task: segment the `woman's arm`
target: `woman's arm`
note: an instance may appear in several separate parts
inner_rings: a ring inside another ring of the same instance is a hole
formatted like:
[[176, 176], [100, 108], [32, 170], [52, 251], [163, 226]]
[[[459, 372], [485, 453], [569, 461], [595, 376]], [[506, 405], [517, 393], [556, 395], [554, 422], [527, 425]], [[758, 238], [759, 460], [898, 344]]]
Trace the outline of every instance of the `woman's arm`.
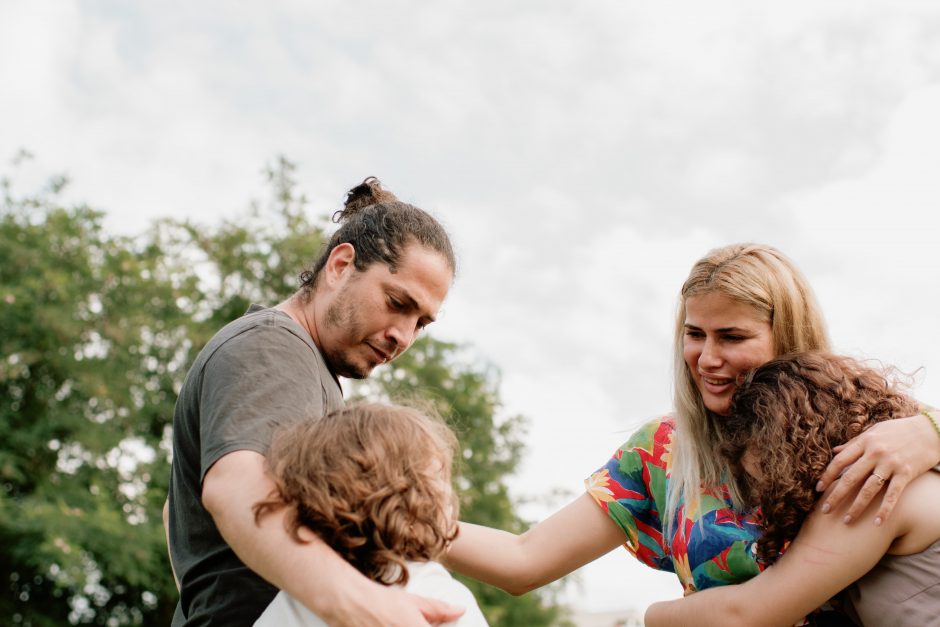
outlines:
[[887, 480], [887, 489], [881, 502], [881, 506], [872, 518], [877, 524], [888, 519], [902, 492], [911, 481], [940, 463], [940, 432], [936, 429], [940, 421], [940, 411], [927, 407], [930, 417], [923, 414], [879, 423], [854, 438], [841, 447], [820, 479], [819, 490], [827, 489], [834, 482], [834, 487], [824, 502], [823, 513], [840, 506], [847, 497], [857, 492], [853, 503], [839, 518], [847, 516], [849, 521], [857, 519], [883, 487], [879, 476]]
[[550, 517], [520, 535], [468, 523], [461, 523], [459, 534], [443, 561], [445, 566], [462, 574], [498, 587], [514, 595], [519, 595], [558, 579], [625, 543], [625, 534], [593, 500], [590, 495], [584, 494]]
[[[651, 627], [667, 627], [693, 624], [701, 626], [791, 626], [866, 573], [878, 562], [895, 540], [911, 531], [915, 522], [921, 523], [916, 501], [923, 503], [925, 498], [940, 502], [935, 496], [937, 482], [929, 482], [935, 477], [923, 477], [905, 495], [897, 515], [881, 526], [874, 526], [861, 519], [847, 526], [840, 522], [848, 507], [847, 501], [836, 516], [824, 516], [817, 510], [810, 515], [783, 557], [761, 574], [745, 583], [706, 590], [681, 599], [653, 604], [646, 612], [646, 626]], [[872, 503], [864, 514], [873, 516], [877, 505]]]

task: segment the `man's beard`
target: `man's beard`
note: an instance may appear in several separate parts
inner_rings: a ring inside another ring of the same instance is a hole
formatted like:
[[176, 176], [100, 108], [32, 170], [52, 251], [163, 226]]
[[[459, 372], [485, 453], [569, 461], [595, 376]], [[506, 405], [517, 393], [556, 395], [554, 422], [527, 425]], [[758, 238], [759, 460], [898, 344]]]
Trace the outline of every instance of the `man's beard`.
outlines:
[[[356, 309], [349, 296], [344, 289], [327, 309], [325, 320], [327, 327], [340, 330], [340, 336], [358, 338], [362, 336], [362, 324], [358, 317]], [[374, 366], [356, 364], [347, 355], [353, 349], [344, 349], [330, 350], [324, 347], [321, 349], [330, 368], [338, 376], [355, 379], [365, 379], [371, 372]]]

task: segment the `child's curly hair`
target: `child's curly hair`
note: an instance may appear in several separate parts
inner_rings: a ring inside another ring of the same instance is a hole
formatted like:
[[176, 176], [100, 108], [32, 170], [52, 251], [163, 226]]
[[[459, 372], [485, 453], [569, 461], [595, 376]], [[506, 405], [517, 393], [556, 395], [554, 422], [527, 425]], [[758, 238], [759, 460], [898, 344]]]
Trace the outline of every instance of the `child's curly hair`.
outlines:
[[[832, 448], [849, 440], [877, 422], [912, 415], [918, 411], [918, 404], [897, 389], [897, 372], [892, 369], [876, 370], [850, 358], [817, 351], [783, 355], [751, 371], [734, 394], [730, 415], [719, 423], [721, 443], [718, 450], [727, 461], [746, 501], [760, 507], [760, 519], [765, 533], [757, 544], [757, 554], [768, 565], [776, 560], [787, 541], [795, 537], [817, 500], [816, 483], [833, 456]], [[751, 476], [743, 466], [743, 459], [748, 450], [758, 463], [760, 477]]]
[[457, 535], [458, 503], [451, 490], [451, 467], [456, 444], [454, 433], [440, 420], [408, 407], [373, 404], [358, 404], [333, 412], [322, 419], [301, 422], [276, 430], [267, 458], [268, 470], [278, 487], [266, 500], [253, 505], [256, 524], [266, 514], [284, 507], [292, 508], [284, 522], [291, 536], [301, 542], [298, 532], [300, 525], [309, 528], [367, 577], [386, 584], [404, 584], [409, 580], [405, 560], [432, 561], [441, 555]]

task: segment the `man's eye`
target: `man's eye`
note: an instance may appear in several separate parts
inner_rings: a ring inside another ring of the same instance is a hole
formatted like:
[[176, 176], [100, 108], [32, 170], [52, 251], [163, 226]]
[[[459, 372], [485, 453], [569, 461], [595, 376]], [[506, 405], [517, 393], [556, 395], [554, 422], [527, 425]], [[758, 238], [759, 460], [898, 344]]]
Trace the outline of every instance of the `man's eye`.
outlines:
[[697, 330], [687, 329], [685, 333], [686, 336], [692, 338], [699, 338], [703, 337], [704, 334], [700, 331]]

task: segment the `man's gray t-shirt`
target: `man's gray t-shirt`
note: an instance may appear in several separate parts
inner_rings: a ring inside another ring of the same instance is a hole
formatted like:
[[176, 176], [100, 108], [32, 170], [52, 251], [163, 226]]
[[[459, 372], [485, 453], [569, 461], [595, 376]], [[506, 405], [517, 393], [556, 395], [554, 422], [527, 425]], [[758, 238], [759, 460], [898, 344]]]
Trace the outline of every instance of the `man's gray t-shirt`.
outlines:
[[223, 456], [240, 449], [266, 454], [273, 430], [280, 425], [303, 419], [316, 419], [343, 406], [342, 391], [319, 350], [305, 330], [282, 311], [252, 306], [246, 314], [221, 329], [199, 353], [183, 384], [175, 409], [173, 433], [173, 457], [169, 494], [169, 525], [171, 558], [181, 585], [180, 601], [173, 622], [174, 627], [185, 625], [251, 625], [277, 593], [276, 589], [246, 567], [224, 541], [201, 501], [202, 482], [210, 467]]

